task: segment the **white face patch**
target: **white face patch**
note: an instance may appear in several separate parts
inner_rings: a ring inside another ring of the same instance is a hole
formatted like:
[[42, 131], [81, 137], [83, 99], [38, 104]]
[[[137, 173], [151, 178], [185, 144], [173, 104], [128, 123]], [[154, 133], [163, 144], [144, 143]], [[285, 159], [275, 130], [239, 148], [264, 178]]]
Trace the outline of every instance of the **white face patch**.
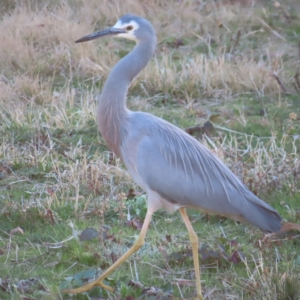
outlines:
[[[116, 24], [112, 27], [115, 28], [120, 29], [124, 29], [128, 31], [125, 33], [121, 33], [116, 35], [116, 37], [119, 37], [128, 39], [133, 40], [137, 42], [137, 39], [134, 33], [139, 27], [138, 23], [132, 20], [132, 21], [126, 23], [122, 23], [121, 19], [120, 21], [119, 19]], [[128, 27], [132, 27], [132, 29], [130, 31]]]

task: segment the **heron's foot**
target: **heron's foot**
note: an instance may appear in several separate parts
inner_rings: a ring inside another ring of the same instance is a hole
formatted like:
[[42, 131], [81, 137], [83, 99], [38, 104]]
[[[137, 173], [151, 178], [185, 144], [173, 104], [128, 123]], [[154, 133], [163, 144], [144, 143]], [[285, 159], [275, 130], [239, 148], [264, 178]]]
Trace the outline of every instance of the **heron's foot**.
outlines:
[[114, 289], [111, 287], [107, 285], [106, 285], [102, 282], [103, 280], [103, 278], [99, 277], [99, 278], [78, 288], [67, 290], [62, 291], [65, 293], [69, 293], [76, 294], [85, 292], [89, 291], [93, 288], [98, 286], [107, 290], [111, 292], [114, 292]]

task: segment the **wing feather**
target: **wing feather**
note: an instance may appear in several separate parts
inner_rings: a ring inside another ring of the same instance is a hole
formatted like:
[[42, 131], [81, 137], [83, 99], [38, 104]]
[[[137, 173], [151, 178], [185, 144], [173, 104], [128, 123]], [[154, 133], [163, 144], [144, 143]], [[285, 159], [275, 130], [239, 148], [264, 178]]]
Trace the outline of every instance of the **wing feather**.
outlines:
[[[265, 231], [275, 231], [280, 229], [281, 223], [281, 217], [273, 208], [253, 194], [248, 189], [218, 157], [213, 154], [201, 143], [174, 125], [152, 115], [144, 113], [137, 112], [131, 114], [131, 134], [123, 148], [124, 157], [128, 157], [125, 163], [130, 171], [130, 165], [134, 165], [138, 174], [131, 174], [145, 190], [152, 190], [158, 193], [163, 199], [181, 206], [190, 206], [204, 209], [206, 211], [227, 216], [239, 220], [245, 220], [259, 227]], [[270, 221], [265, 219], [270, 217]]]

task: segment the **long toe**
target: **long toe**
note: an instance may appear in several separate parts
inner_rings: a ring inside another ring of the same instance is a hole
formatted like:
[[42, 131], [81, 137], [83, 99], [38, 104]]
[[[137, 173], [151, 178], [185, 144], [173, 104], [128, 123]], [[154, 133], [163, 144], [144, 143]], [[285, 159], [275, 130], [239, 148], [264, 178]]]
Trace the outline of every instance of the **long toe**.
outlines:
[[98, 286], [107, 290], [111, 292], [114, 292], [114, 289], [111, 287], [106, 285], [99, 280], [95, 280], [81, 287], [73, 289], [67, 290], [62, 291], [65, 293], [67, 293], [76, 294], [85, 292], [89, 291], [93, 288], [97, 286]]
[[99, 281], [97, 281], [96, 285], [107, 290], [111, 292], [114, 292], [114, 289], [113, 288], [109, 286], [104, 284], [103, 282]]

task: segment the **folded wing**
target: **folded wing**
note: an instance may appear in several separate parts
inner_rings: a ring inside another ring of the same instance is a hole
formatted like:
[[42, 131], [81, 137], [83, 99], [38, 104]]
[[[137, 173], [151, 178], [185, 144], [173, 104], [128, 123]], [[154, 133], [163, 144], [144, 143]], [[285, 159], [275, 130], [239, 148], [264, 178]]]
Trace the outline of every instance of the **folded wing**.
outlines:
[[[272, 207], [253, 194], [232, 172], [229, 168], [203, 145], [195, 139], [175, 126], [155, 116], [143, 113], [133, 113], [130, 123], [131, 131], [135, 128], [137, 133], [143, 132], [142, 136], [136, 136], [135, 167], [139, 175], [151, 190], [156, 191], [161, 197], [170, 202], [179, 205], [200, 208], [207, 212], [223, 215], [236, 220], [245, 221], [257, 226], [264, 232], [275, 232], [281, 229], [281, 217]], [[142, 129], [138, 119], [142, 117], [143, 121]]]

